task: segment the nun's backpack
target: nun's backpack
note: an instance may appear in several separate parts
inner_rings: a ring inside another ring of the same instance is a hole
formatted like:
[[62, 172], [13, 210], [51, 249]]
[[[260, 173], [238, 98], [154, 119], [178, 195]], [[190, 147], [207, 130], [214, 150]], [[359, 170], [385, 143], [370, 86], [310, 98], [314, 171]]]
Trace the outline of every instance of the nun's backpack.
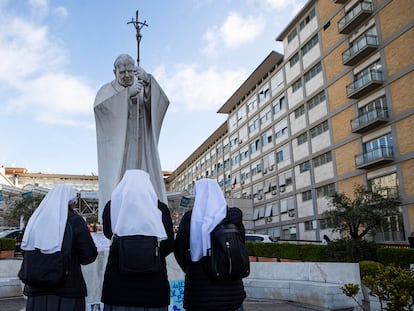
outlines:
[[249, 258], [243, 237], [235, 224], [229, 222], [226, 217], [222, 222], [217, 225], [214, 230], [210, 233], [211, 247], [208, 251], [208, 270], [210, 277], [216, 280], [234, 280], [241, 279], [248, 276], [250, 272]]
[[69, 273], [71, 259], [72, 239], [72, 226], [67, 222], [61, 250], [50, 254], [43, 253], [38, 249], [24, 251], [22, 264], [18, 276], [23, 283], [33, 287], [46, 289], [55, 287], [64, 283]]
[[153, 273], [161, 271], [162, 267], [161, 261], [160, 244], [157, 237], [153, 236], [136, 235], [126, 236], [120, 236], [114, 235], [114, 246], [116, 246], [118, 251], [119, 263], [118, 267], [121, 275], [125, 275], [147, 273]]

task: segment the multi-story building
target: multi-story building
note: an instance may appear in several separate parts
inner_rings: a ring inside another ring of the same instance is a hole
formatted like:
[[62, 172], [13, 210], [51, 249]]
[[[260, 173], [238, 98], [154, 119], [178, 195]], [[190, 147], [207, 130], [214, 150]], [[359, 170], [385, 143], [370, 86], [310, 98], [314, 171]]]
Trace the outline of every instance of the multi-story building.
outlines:
[[195, 180], [205, 177], [214, 178], [220, 183], [227, 198], [243, 198], [252, 201], [253, 210], [251, 215], [255, 231], [286, 239], [298, 239], [319, 240], [324, 233], [332, 236], [330, 221], [320, 216], [329, 208], [329, 196], [335, 192], [342, 192], [351, 195], [356, 184], [368, 186], [379, 185], [388, 189], [388, 195], [398, 195], [401, 202], [401, 214], [388, 219], [388, 225], [375, 234], [376, 241], [404, 241], [414, 228], [414, 138], [409, 131], [414, 125], [414, 90], [411, 86], [414, 81], [414, 8], [411, 0], [310, 0], [276, 38], [284, 45], [284, 56], [273, 51], [257, 68], [217, 112], [229, 114], [227, 121], [208, 138], [168, 179], [171, 191], [187, 190], [191, 193]]

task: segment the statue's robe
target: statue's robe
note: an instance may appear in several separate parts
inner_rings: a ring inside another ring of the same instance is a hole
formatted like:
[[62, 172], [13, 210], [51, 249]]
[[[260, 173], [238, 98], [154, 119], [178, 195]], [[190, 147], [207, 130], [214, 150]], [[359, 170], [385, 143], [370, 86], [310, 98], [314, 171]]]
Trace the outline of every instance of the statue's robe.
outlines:
[[119, 84], [116, 80], [101, 87], [95, 98], [94, 109], [96, 126], [99, 184], [99, 220], [102, 220], [102, 212], [105, 205], [111, 198], [112, 192], [121, 179], [127, 169], [141, 169], [148, 172], [152, 183], [160, 201], [167, 203], [165, 187], [158, 151], [158, 142], [163, 120], [169, 104], [169, 100], [155, 79], [150, 74], [148, 82], [144, 84], [143, 90], [137, 98], [129, 98], [128, 89]]

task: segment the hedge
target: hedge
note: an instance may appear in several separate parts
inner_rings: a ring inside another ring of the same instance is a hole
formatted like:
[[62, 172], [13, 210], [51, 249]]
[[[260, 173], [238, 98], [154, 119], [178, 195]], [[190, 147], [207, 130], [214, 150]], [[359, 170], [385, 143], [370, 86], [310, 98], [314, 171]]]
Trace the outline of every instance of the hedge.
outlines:
[[378, 262], [386, 266], [392, 264], [404, 268], [409, 268], [409, 264], [414, 264], [414, 249], [404, 248], [390, 248], [378, 247], [376, 244], [364, 241], [342, 240], [329, 242], [327, 246], [319, 244], [298, 244], [279, 242], [272, 243], [252, 242], [246, 242], [247, 251], [250, 256], [279, 258], [295, 260], [318, 262], [356, 262], [367, 261]]
[[16, 243], [15, 239], [9, 238], [0, 238], [0, 251], [5, 250], [15, 250], [16, 244]]
[[414, 249], [410, 248], [391, 248], [379, 247], [377, 250], [377, 257], [379, 262], [386, 266], [393, 264], [396, 266], [403, 268], [409, 268], [410, 264], [414, 264]]

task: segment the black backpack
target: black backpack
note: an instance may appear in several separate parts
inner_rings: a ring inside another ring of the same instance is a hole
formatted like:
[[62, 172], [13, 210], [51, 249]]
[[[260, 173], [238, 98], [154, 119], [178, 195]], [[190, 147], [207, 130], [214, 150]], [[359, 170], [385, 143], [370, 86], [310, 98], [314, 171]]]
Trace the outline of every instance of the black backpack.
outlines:
[[119, 264], [118, 268], [121, 275], [125, 275], [145, 273], [153, 273], [161, 271], [162, 267], [160, 249], [160, 243], [157, 237], [153, 236], [136, 235], [126, 236], [115, 236], [114, 237], [118, 250]]
[[71, 259], [72, 241], [72, 226], [67, 222], [61, 251], [49, 254], [42, 253], [39, 249], [24, 251], [22, 264], [18, 274], [18, 276], [24, 284], [34, 287], [46, 289], [55, 287], [64, 283], [69, 273]]
[[241, 279], [248, 276], [250, 272], [250, 267], [249, 258], [242, 235], [235, 224], [230, 223], [226, 217], [221, 223], [217, 225], [210, 235], [211, 243], [211, 247], [208, 251], [208, 270], [210, 277], [216, 280], [234, 280]]

